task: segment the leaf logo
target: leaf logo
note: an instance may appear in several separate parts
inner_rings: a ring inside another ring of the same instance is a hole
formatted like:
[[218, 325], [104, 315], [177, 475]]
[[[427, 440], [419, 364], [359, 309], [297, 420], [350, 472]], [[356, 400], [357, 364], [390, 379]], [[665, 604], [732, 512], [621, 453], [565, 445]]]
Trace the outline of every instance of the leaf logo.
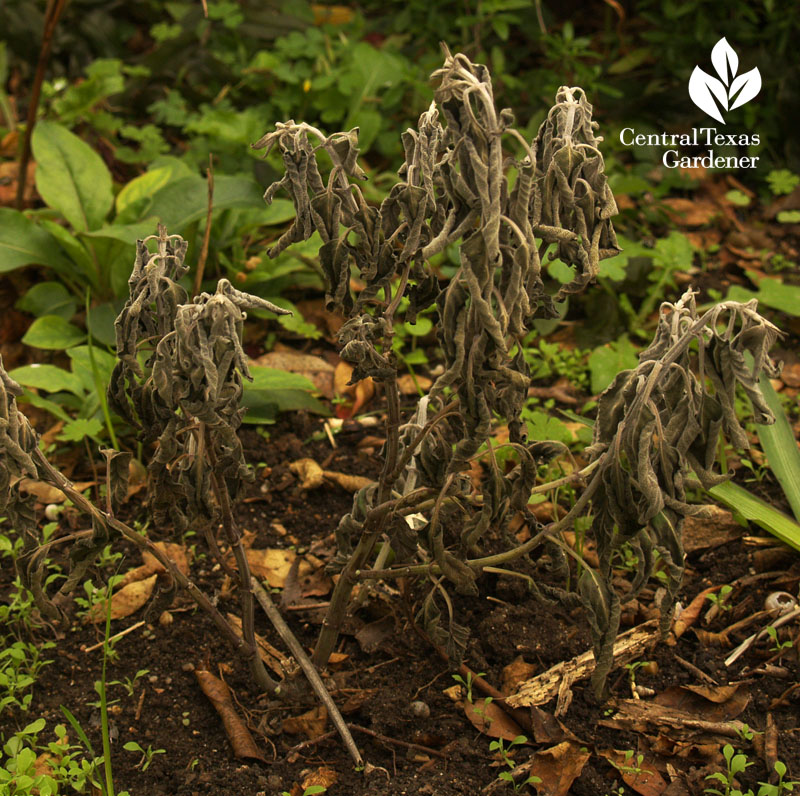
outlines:
[[715, 44], [711, 54], [711, 61], [720, 79], [705, 73], [699, 66], [695, 67], [689, 82], [689, 93], [692, 100], [700, 109], [719, 122], [725, 123], [720, 107], [726, 111], [732, 110], [748, 102], [758, 94], [762, 85], [761, 75], [757, 67], [736, 77], [739, 61], [737, 54], [724, 37]]

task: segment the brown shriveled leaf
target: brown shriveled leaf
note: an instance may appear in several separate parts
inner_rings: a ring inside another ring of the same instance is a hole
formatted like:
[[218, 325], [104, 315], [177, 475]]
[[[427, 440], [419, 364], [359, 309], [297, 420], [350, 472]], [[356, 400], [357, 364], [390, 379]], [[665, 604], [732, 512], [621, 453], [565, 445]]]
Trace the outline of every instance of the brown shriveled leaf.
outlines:
[[338, 773], [333, 769], [324, 767], [320, 768], [304, 777], [301, 784], [303, 791], [312, 786], [321, 786], [327, 789], [336, 783], [339, 777]]
[[676, 639], [681, 637], [688, 629], [692, 627], [699, 617], [706, 601], [706, 596], [719, 590], [722, 585], [716, 585], [708, 588], [702, 591], [693, 598], [690, 604], [684, 608], [680, 615], [675, 621], [672, 628], [672, 636], [668, 639], [668, 643], [674, 644]]
[[653, 704], [676, 709], [705, 720], [719, 722], [732, 720], [742, 713], [750, 701], [750, 694], [748, 688], [737, 685], [728, 685], [720, 686], [703, 685], [699, 686], [671, 686], [654, 697]]
[[255, 365], [299, 374], [308, 378], [325, 398], [330, 399], [334, 398], [334, 367], [324, 359], [308, 354], [299, 353], [287, 348], [282, 350], [275, 350], [263, 355], [251, 363]]
[[536, 669], [536, 665], [526, 662], [520, 654], [509, 664], [504, 667], [502, 671], [501, 682], [501, 692], [506, 696], [516, 691], [517, 687], [526, 680], [532, 677]]
[[379, 648], [383, 643], [387, 639], [394, 634], [395, 628], [395, 623], [392, 616], [387, 615], [370, 623], [364, 625], [355, 633], [355, 638], [363, 652], [370, 654]]
[[[252, 575], [258, 578], [267, 580], [271, 588], [284, 588], [291, 566], [297, 555], [294, 551], [285, 549], [256, 549], [250, 548], [245, 551]], [[313, 567], [303, 560], [299, 566], [298, 575], [301, 577], [310, 572]]]
[[626, 752], [613, 749], [605, 751], [599, 751], [599, 754], [618, 769], [623, 780], [627, 785], [642, 796], [661, 796], [667, 788], [667, 783], [650, 760], [645, 755], [640, 763], [637, 755], [626, 757]]
[[[254, 633], [255, 637], [258, 655], [267, 667], [280, 677], [284, 678], [288, 673], [296, 668], [290, 659], [289, 659], [267, 641], [260, 634]], [[239, 636], [242, 637], [242, 623], [239, 617], [231, 613], [227, 613], [226, 618]]]
[[531, 768], [531, 773], [542, 780], [536, 786], [537, 796], [567, 796], [573, 783], [580, 775], [591, 753], [579, 744], [571, 741], [564, 741], [551, 748], [536, 752], [533, 757]]
[[314, 460], [310, 458], [305, 458], [294, 461], [290, 465], [290, 470], [301, 480], [300, 489], [314, 489], [324, 485], [324, 472], [318, 463]]
[[496, 703], [492, 701], [488, 702], [479, 699], [473, 703], [465, 700], [463, 705], [466, 716], [477, 730], [482, 733], [494, 738], [501, 738], [507, 741], [512, 741], [517, 737], [524, 734], [519, 725]]
[[375, 393], [375, 386], [371, 377], [367, 377], [353, 384], [349, 384], [353, 374], [353, 367], [342, 360], [336, 367], [334, 375], [334, 389], [336, 394], [354, 399], [352, 407], [337, 406], [337, 416], [345, 419], [353, 416], [372, 399]]
[[[112, 620], [128, 617], [140, 609], [149, 599], [152, 594], [158, 575], [154, 574], [147, 578], [129, 583], [113, 593], [111, 599], [110, 615]], [[88, 620], [97, 623], [106, 620], [106, 601], [102, 600], [91, 607], [87, 615]]]
[[362, 476], [326, 470], [322, 472], [326, 480], [333, 481], [346, 490], [352, 492], [356, 492], [366, 486], [368, 486], [374, 482], [374, 479]]
[[328, 719], [328, 714], [327, 710], [323, 705], [319, 705], [304, 713], [295, 717], [288, 717], [282, 721], [282, 728], [284, 732], [295, 735], [300, 734], [305, 735], [309, 740], [313, 740], [324, 734]]
[[212, 704], [222, 719], [224, 730], [233, 748], [234, 754], [238, 759], [255, 759], [262, 762], [266, 762], [255, 743], [247, 727], [239, 716], [234, 705], [229, 689], [225, 682], [206, 670], [196, 669], [194, 673], [203, 692]]
[[130, 458], [129, 465], [128, 485], [127, 496], [128, 500], [147, 486], [147, 471], [143, 464], [134, 457]]

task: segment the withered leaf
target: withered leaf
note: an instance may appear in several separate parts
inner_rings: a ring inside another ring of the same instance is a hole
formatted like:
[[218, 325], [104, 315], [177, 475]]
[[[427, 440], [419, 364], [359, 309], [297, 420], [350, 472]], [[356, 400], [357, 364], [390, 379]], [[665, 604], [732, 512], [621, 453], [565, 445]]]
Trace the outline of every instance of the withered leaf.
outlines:
[[[118, 619], [128, 617], [140, 609], [150, 599], [158, 576], [154, 574], [146, 578], [129, 583], [113, 593], [111, 597], [110, 613], [111, 619]], [[97, 623], [106, 620], [106, 601], [102, 600], [90, 607], [87, 617], [90, 621]]]

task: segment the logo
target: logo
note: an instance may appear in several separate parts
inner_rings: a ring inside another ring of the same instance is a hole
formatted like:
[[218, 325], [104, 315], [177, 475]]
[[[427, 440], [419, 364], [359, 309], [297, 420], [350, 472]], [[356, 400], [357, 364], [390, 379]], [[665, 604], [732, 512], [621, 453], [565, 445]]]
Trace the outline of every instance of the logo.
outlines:
[[700, 109], [720, 123], [725, 124], [720, 108], [725, 111], [733, 110], [752, 100], [760, 91], [762, 84], [760, 72], [757, 67], [736, 77], [739, 61], [737, 53], [723, 36], [712, 49], [711, 60], [719, 79], [704, 72], [699, 66], [695, 67], [689, 82], [689, 93], [692, 100]]

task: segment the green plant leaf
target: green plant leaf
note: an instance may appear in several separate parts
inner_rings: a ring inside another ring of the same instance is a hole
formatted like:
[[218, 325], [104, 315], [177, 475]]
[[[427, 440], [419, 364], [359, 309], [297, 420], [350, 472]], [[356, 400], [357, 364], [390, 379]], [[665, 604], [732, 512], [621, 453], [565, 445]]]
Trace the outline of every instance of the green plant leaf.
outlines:
[[37, 316], [48, 315], [56, 315], [68, 321], [75, 314], [77, 307], [77, 301], [60, 282], [48, 282], [35, 284], [17, 301], [16, 305], [19, 309]]
[[53, 365], [47, 364], [33, 364], [14, 369], [8, 375], [24, 387], [42, 389], [52, 393], [63, 391], [69, 392], [79, 397], [83, 397], [86, 391], [81, 379], [75, 374]]
[[796, 550], [800, 551], [800, 525], [790, 518], [767, 503], [733, 482], [728, 481], [713, 487], [707, 491], [713, 497], [748, 520], [756, 524]]
[[101, 226], [112, 205], [113, 200], [111, 175], [99, 155], [73, 133], [55, 122], [43, 121], [37, 124], [32, 137], [33, 152], [37, 162], [36, 177], [37, 189], [47, 205], [60, 212], [69, 222], [75, 230], [84, 231], [92, 230]]
[[116, 344], [116, 338], [115, 321], [121, 307], [109, 302], [108, 302], [91, 307], [87, 315], [87, 327], [93, 338], [105, 345], [111, 348], [115, 348]]
[[524, 416], [527, 421], [528, 433], [531, 440], [537, 441], [554, 440], [569, 445], [575, 441], [572, 432], [566, 427], [562, 421], [539, 410], [535, 410], [530, 412], [525, 412]]
[[65, 424], [58, 436], [59, 440], [74, 442], [80, 442], [86, 437], [97, 438], [99, 434], [103, 429], [103, 423], [95, 418], [77, 418]]
[[[95, 385], [91, 359], [88, 345], [81, 345], [70, 348], [67, 353], [71, 361], [71, 370], [81, 380], [85, 393], [95, 393]], [[107, 385], [110, 381], [111, 375], [117, 359], [111, 354], [94, 345], [93, 350], [95, 364], [98, 371], [98, 377], [103, 385]]]
[[288, 389], [271, 389], [267, 391], [250, 389], [243, 392], [241, 405], [248, 410], [243, 419], [243, 423], [252, 423], [273, 422], [276, 414], [283, 411], [307, 411], [322, 416], [330, 416], [331, 412], [325, 405], [304, 390]]
[[751, 201], [750, 197], [742, 191], [734, 189], [726, 192], [724, 196], [728, 201], [736, 206], [745, 207], [750, 205]]
[[763, 374], [758, 383], [766, 401], [777, 421], [772, 425], [757, 425], [756, 429], [762, 449], [769, 465], [782, 488], [796, 519], [800, 521], [800, 452], [791, 426], [778, 396], [768, 379]]
[[615, 341], [596, 348], [588, 358], [588, 365], [591, 375], [591, 389], [594, 394], [599, 394], [611, 384], [618, 373], [624, 370], [635, 368], [638, 363], [637, 351], [629, 340], [626, 334]]
[[245, 391], [298, 390], [309, 392], [317, 391], [314, 385], [308, 378], [300, 374], [261, 366], [250, 366], [250, 371], [254, 382], [245, 381], [244, 386]]
[[22, 339], [23, 344], [38, 348], [57, 350], [67, 349], [80, 343], [86, 339], [86, 334], [78, 328], [61, 317], [56, 315], [45, 315], [35, 320]]
[[71, 270], [71, 265], [50, 233], [16, 210], [8, 208], [0, 208], [0, 273], [7, 272], [23, 266], [32, 264], [45, 265], [60, 270]]
[[[171, 182], [152, 195], [150, 202], [144, 205], [141, 212], [143, 217], [155, 216], [161, 223], [166, 225], [170, 233], [178, 233], [191, 223], [205, 217], [207, 212], [208, 198], [206, 181], [197, 175]], [[241, 176], [220, 175], [214, 179], [214, 210], [220, 210], [232, 207], [247, 207], [258, 206], [263, 200], [263, 191], [252, 178]]]
[[117, 214], [121, 213], [132, 204], [153, 194], [168, 184], [175, 173], [175, 169], [169, 166], [164, 166], [159, 168], [149, 170], [127, 183], [117, 195], [115, 203]]

